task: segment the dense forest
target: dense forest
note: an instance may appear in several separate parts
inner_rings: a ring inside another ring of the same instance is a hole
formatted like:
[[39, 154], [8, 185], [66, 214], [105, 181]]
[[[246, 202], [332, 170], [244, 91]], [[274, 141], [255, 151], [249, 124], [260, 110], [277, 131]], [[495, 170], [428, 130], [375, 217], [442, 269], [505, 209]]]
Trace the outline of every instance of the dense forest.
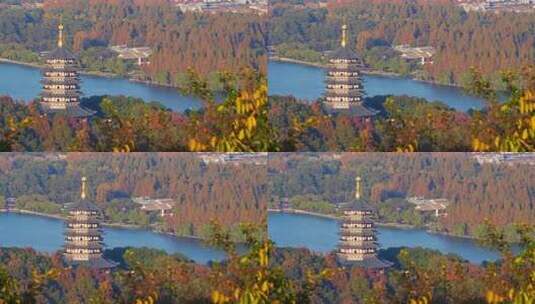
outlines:
[[398, 202], [408, 197], [445, 198], [451, 202], [446, 210], [447, 216], [441, 217], [434, 228], [440, 231], [461, 235], [479, 235], [485, 219], [496, 225], [508, 227], [509, 232], [514, 223], [534, 224], [535, 214], [535, 178], [533, 166], [525, 163], [481, 164], [474, 159], [472, 154], [458, 153], [423, 153], [405, 154], [383, 153], [304, 153], [294, 154], [285, 154], [270, 155], [268, 164], [271, 204], [275, 207], [280, 198], [288, 197], [297, 207], [323, 213], [334, 213], [336, 204], [349, 201], [354, 195], [354, 178], [358, 175], [363, 178], [363, 197], [379, 209], [380, 221], [387, 222], [394, 220], [409, 224], [416, 224], [414, 205]]
[[502, 79], [508, 88], [506, 92], [510, 96], [500, 101], [499, 96], [504, 93], [493, 86], [491, 80], [475, 70], [471, 70], [470, 83], [465, 90], [482, 97], [485, 102], [484, 108], [467, 112], [457, 111], [440, 102], [432, 102], [425, 99], [405, 96], [380, 96], [366, 97], [363, 103], [379, 112], [373, 119], [373, 124], [367, 124], [343, 110], [333, 113], [326, 108], [321, 99], [313, 102], [298, 100], [291, 96], [269, 96], [269, 121], [273, 136], [280, 151], [364, 151], [437, 152], [488, 151], [535, 152], [535, 66], [529, 64], [519, 73], [502, 73]]
[[296, 303], [408, 303], [413, 304], [436, 303], [516, 303], [532, 303], [535, 298], [533, 287], [535, 268], [533, 228], [519, 227], [522, 242], [520, 252], [515, 254], [511, 252], [510, 247], [502, 241], [502, 231], [488, 226], [484, 244], [500, 250], [501, 258], [498, 262], [490, 262], [479, 265], [469, 263], [454, 255], [445, 255], [436, 251], [420, 248], [391, 248], [379, 251], [379, 257], [391, 261], [394, 265], [386, 271], [339, 265], [334, 254], [322, 255], [315, 254], [306, 249], [295, 249], [283, 248], [274, 250], [271, 261], [274, 271], [283, 271], [293, 287], [301, 297]]
[[0, 253], [0, 298], [8, 303], [39, 303], [43, 302], [66, 303], [206, 303], [222, 304], [241, 303], [371, 303], [532, 303], [534, 299], [533, 286], [533, 275], [535, 271], [533, 227], [517, 226], [517, 232], [520, 236], [519, 252], [512, 252], [510, 246], [503, 241], [503, 232], [488, 225], [484, 244], [501, 251], [501, 260], [480, 265], [471, 264], [453, 255], [443, 255], [438, 252], [424, 249], [392, 248], [380, 251], [379, 256], [394, 263], [393, 267], [380, 271], [368, 270], [339, 264], [333, 254], [319, 256], [305, 249], [276, 248], [270, 240], [254, 238], [254, 226], [242, 226], [248, 249], [243, 255], [237, 253], [235, 244], [228, 242], [228, 232], [215, 228], [209, 243], [226, 250], [228, 259], [221, 263], [214, 263], [204, 266], [191, 263], [180, 256], [170, 256], [160, 251], [148, 249], [116, 248], [105, 253], [106, 257], [120, 263], [119, 267], [111, 271], [100, 271], [83, 267], [67, 267], [58, 253], [52, 256], [35, 253], [32, 249], [1, 248]]
[[[270, 42], [279, 56], [314, 62], [324, 62], [323, 53], [334, 49], [339, 46], [341, 25], [345, 21], [349, 26], [350, 46], [361, 54], [367, 64], [375, 69], [407, 75], [412, 74], [418, 78], [447, 84], [454, 83], [463, 83], [468, 75], [470, 67], [478, 68], [485, 74], [499, 79], [499, 71], [518, 69], [524, 65], [535, 61], [535, 13], [493, 12], [466, 12], [453, 1], [412, 1], [357, 0], [353, 1], [329, 1], [327, 7], [315, 8], [284, 2], [277, 2], [272, 5], [270, 23]], [[435, 48], [433, 63], [422, 66], [404, 61], [392, 46], [406, 44], [414, 47], [431, 46]]]
[[[124, 154], [102, 153], [93, 154], [81, 153], [57, 154], [16, 154], [7, 154], [0, 158], [0, 196], [18, 198], [17, 204], [19, 208], [38, 212], [62, 214], [63, 204], [75, 201], [78, 197], [80, 189], [80, 176], [86, 176], [89, 180], [89, 197], [104, 210], [105, 220], [109, 222], [150, 226], [180, 235], [206, 236], [206, 229], [213, 220], [229, 228], [237, 229], [240, 222], [261, 222], [265, 219], [267, 200], [266, 171], [253, 164], [214, 164], [204, 165], [197, 156], [187, 153], [144, 153]], [[145, 214], [131, 198], [143, 196], [154, 198], [172, 198], [175, 202], [172, 215], [162, 218], [155, 214]]]
[[[219, 71], [237, 72], [244, 68], [252, 68], [263, 72], [267, 63], [265, 49], [267, 34], [266, 26], [261, 16], [250, 14], [220, 13], [216, 14], [184, 13], [170, 1], [123, 0], [119, 1], [86, 0], [66, 1], [44, 1], [43, 8], [27, 9], [21, 8], [1, 8], [0, 13], [0, 57], [26, 62], [41, 63], [39, 53], [53, 49], [57, 40], [56, 33], [59, 20], [64, 23], [66, 31], [66, 45], [79, 55], [82, 66], [85, 70], [112, 73], [127, 76], [134, 74], [138, 78], [163, 84], [177, 86], [182, 84], [189, 68], [216, 81], [215, 73]], [[135, 65], [118, 58], [108, 47], [125, 44], [131, 47], [148, 46], [153, 52], [149, 59], [150, 64], [142, 66], [141, 70]]]
[[267, 240], [254, 238], [256, 227], [249, 225], [243, 225], [241, 230], [244, 237], [246, 249], [238, 255], [235, 243], [228, 242], [228, 232], [215, 224], [208, 244], [225, 250], [227, 257], [223, 262], [212, 262], [207, 265], [196, 264], [180, 255], [168, 255], [163, 251], [147, 248], [115, 248], [105, 251], [104, 257], [120, 264], [110, 271], [88, 268], [84, 266], [74, 267], [66, 263], [59, 252], [52, 255], [38, 253], [31, 249], [7, 248], [0, 248], [0, 301], [4, 303], [132, 303], [159, 303], [163, 304], [182, 303], [248, 303], [247, 300], [255, 299], [257, 303], [270, 303], [267, 285], [273, 276], [268, 267], [268, 259]]
[[193, 110], [182, 113], [173, 112], [159, 104], [125, 96], [95, 96], [81, 100], [81, 105], [97, 112], [94, 116], [86, 120], [71, 118], [61, 113], [45, 115], [36, 101], [26, 105], [5, 96], [0, 96], [0, 151], [99, 151], [103, 152], [120, 151], [132, 152], [161, 151], [267, 151], [272, 149], [267, 119], [267, 84], [266, 79], [251, 71], [244, 71], [240, 76], [224, 73], [220, 74], [221, 82], [225, 84], [224, 100], [216, 100], [216, 93], [208, 88], [207, 80], [201, 79], [196, 74], [190, 73], [186, 90], [187, 94], [198, 97], [203, 106], [200, 110]]

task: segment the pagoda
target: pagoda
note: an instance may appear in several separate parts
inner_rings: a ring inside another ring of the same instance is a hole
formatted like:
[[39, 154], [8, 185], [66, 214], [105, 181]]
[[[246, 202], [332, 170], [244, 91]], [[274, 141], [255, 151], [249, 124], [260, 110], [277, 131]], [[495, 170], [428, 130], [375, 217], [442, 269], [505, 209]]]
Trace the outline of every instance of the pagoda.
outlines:
[[326, 78], [326, 87], [324, 103], [330, 111], [345, 111], [350, 112], [353, 116], [362, 118], [366, 120], [376, 115], [377, 111], [364, 105], [363, 101], [365, 92], [362, 84], [361, 69], [364, 65], [360, 57], [347, 46], [347, 25], [342, 25], [342, 33], [341, 46], [330, 54], [329, 59], [329, 66]]
[[102, 230], [100, 222], [101, 212], [97, 206], [86, 198], [86, 183], [87, 179], [84, 176], [82, 179], [81, 194], [79, 201], [70, 206], [69, 211], [69, 217], [66, 226], [64, 250], [64, 256], [67, 262], [72, 265], [86, 265], [92, 268], [114, 268], [116, 264], [107, 260], [102, 257], [103, 251], [103, 243]]
[[344, 208], [343, 213], [342, 222], [340, 226], [340, 236], [337, 254], [338, 259], [342, 264], [349, 265], [355, 265], [360, 267], [376, 269], [382, 269], [390, 267], [392, 263], [382, 260], [377, 257], [378, 247], [374, 218], [375, 210], [361, 199], [361, 178], [357, 176], [356, 181], [355, 201], [350, 203]]
[[41, 97], [41, 107], [45, 113], [61, 112], [71, 117], [87, 117], [93, 115], [93, 111], [84, 108], [80, 106], [80, 80], [77, 65], [77, 58], [71, 53], [63, 47], [63, 26], [61, 23], [58, 27], [59, 32], [58, 37], [57, 48], [46, 56], [45, 61], [47, 66], [43, 71], [43, 78], [41, 82], [43, 86]]

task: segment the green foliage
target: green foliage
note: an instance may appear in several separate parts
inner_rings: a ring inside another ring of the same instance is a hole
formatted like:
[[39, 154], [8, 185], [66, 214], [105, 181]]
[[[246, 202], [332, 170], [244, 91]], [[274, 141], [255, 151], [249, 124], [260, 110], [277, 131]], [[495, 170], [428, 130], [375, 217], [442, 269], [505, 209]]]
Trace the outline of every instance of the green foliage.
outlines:
[[62, 208], [59, 204], [49, 201], [47, 197], [43, 195], [24, 195], [18, 197], [16, 203], [16, 208], [22, 210], [26, 210], [40, 213], [51, 214], [55, 214], [57, 215], [62, 213]]

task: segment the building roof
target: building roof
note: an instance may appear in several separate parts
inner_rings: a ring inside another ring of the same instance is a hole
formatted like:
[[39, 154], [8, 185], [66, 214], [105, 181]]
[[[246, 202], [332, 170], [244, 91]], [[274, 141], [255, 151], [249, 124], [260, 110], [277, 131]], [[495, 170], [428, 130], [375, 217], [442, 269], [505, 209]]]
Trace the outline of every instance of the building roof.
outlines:
[[109, 269], [117, 267], [119, 264], [101, 257], [98, 258], [92, 259], [91, 259], [87, 261], [80, 261], [70, 260], [66, 259], [67, 263], [74, 267], [83, 266], [96, 269]]
[[361, 59], [359, 55], [348, 47], [343, 47], [341, 46], [329, 54], [329, 59], [337, 59], [356, 60], [361, 61]]
[[87, 199], [81, 199], [79, 200], [70, 206], [69, 206], [68, 210], [71, 211], [77, 210], [88, 211], [94, 211], [99, 212], [101, 211], [99, 207], [95, 204]]
[[91, 243], [85, 244], [77, 244], [71, 241], [70, 241], [64, 245], [64, 248], [83, 249], [102, 249], [103, 247], [103, 243], [102, 245], [101, 241], [91, 241]]
[[64, 113], [66, 116], [75, 118], [79, 118], [88, 117], [94, 115], [96, 112], [85, 108], [79, 105], [79, 103], [75, 103], [71, 102], [66, 104], [66, 109], [53, 109], [49, 108], [46, 104], [46, 102], [41, 102], [42, 110], [46, 113], [52, 114], [57, 113]]
[[75, 55], [66, 49], [62, 47], [59, 47], [47, 54], [45, 59], [50, 60], [57, 59], [72, 60], [76, 60], [77, 58]]
[[370, 257], [362, 260], [356, 261], [341, 260], [341, 263], [346, 265], [349, 266], [360, 267], [370, 269], [382, 269], [392, 267], [393, 263], [388, 261], [382, 260], [374, 256]]
[[367, 106], [362, 102], [349, 102], [349, 107], [348, 109], [334, 109], [329, 106], [329, 102], [325, 102], [325, 103], [328, 107], [327, 106], [327, 111], [335, 113], [340, 112], [341, 110], [345, 113], [347, 113], [354, 117], [372, 117], [378, 114], [380, 112]]
[[368, 211], [375, 212], [375, 208], [373, 206], [366, 202], [362, 199], [354, 199], [354, 200], [347, 202], [339, 204], [339, 207], [341, 211]]

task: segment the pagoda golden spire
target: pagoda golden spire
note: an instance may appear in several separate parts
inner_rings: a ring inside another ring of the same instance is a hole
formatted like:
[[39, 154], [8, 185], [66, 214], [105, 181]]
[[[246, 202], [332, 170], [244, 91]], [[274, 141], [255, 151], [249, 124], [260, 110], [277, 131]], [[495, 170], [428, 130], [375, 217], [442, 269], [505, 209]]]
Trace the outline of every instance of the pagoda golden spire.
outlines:
[[342, 33], [341, 46], [345, 48], [347, 43], [347, 28], [348, 28], [346, 24], [344, 23], [342, 26]]
[[361, 180], [360, 176], [357, 176], [355, 179], [355, 199], [358, 200], [361, 198]]
[[60, 48], [64, 47], [63, 46], [63, 31], [64, 27], [62, 23], [61, 22], [58, 26], [58, 41], [57, 46]]
[[84, 177], [82, 177], [81, 182], [82, 180], [81, 191], [81, 196], [80, 196], [82, 200], [85, 199], [86, 199], [86, 185], [87, 179], [84, 175]]

